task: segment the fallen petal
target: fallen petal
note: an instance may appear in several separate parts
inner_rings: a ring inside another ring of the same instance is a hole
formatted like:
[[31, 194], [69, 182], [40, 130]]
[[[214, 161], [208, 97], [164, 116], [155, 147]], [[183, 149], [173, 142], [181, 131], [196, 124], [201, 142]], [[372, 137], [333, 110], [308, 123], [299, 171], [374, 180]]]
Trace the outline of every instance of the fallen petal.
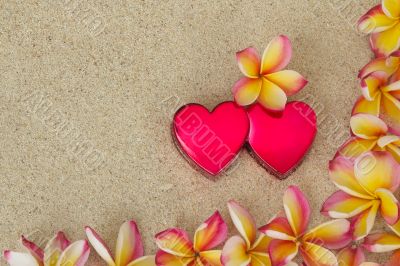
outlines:
[[115, 265], [114, 260], [109, 249], [100, 236], [91, 228], [87, 226], [86, 228], [85, 226], [85, 230], [88, 240], [93, 247], [102, 259], [110, 266], [111, 266]]

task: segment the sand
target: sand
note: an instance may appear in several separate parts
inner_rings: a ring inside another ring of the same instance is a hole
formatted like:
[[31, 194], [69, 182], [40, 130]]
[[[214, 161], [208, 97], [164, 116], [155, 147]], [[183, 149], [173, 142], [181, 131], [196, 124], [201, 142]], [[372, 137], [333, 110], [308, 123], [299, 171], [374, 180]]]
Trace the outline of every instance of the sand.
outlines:
[[[297, 185], [308, 195], [313, 211], [312, 226], [327, 220], [318, 213], [322, 203], [336, 189], [328, 179], [327, 165], [339, 146], [349, 135], [349, 121], [352, 105], [360, 93], [357, 78], [357, 71], [372, 58], [367, 38], [356, 31], [354, 26], [357, 18], [379, 1], [256, 0], [188, 1], [172, 0], [162, 1], [68, 0], [46, 1], [0, 1], [0, 122], [0, 199], [0, 249], [22, 249], [18, 241], [20, 234], [30, 235], [33, 240], [43, 243], [58, 230], [64, 230], [72, 240], [83, 238], [85, 224], [96, 228], [113, 249], [120, 224], [131, 218], [138, 222], [148, 255], [157, 251], [153, 241], [154, 234], [169, 227], [179, 226], [191, 233], [218, 208], [229, 223], [231, 233], [235, 233], [225, 205], [229, 199], [235, 199], [250, 209], [260, 226], [282, 208], [281, 197], [287, 185]], [[288, 179], [281, 181], [268, 174], [246, 151], [241, 152], [236, 169], [213, 183], [190, 166], [175, 147], [170, 132], [173, 110], [186, 103], [197, 102], [211, 109], [220, 102], [232, 99], [231, 86], [242, 76], [235, 62], [235, 52], [252, 45], [262, 51], [271, 39], [280, 34], [286, 34], [292, 39], [294, 54], [289, 67], [305, 75], [310, 83], [303, 91], [289, 100], [302, 100], [314, 106], [318, 114], [319, 131], [312, 149], [302, 164]], [[93, 251], [90, 263], [101, 262]], [[369, 257], [383, 261], [388, 255]]]

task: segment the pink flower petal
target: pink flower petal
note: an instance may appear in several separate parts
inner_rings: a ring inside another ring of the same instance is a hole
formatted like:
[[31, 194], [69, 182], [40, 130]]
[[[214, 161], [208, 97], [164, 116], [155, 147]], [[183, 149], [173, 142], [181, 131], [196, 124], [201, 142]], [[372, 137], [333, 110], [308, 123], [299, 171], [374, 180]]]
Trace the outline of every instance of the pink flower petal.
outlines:
[[89, 243], [85, 240], [81, 240], [73, 243], [66, 248], [61, 255], [56, 266], [72, 265], [77, 266], [81, 266], [85, 265], [85, 264], [88, 259], [90, 252]]
[[262, 80], [260, 79], [253, 79], [245, 77], [236, 82], [236, 83], [233, 88], [232, 91], [234, 95], [235, 101], [238, 104], [242, 106], [250, 105], [256, 101], [260, 94], [262, 84]]
[[144, 252], [140, 233], [134, 220], [123, 223], [119, 231], [116, 247], [115, 256], [115, 265], [126, 265], [138, 258], [143, 256]]
[[398, 0], [382, 0], [382, 9], [383, 11], [386, 15], [387, 16], [391, 18], [396, 19], [400, 18], [400, 4]]
[[381, 32], [373, 33], [370, 38], [370, 45], [376, 56], [377, 57], [389, 56], [392, 53], [399, 49], [400, 45], [400, 23], [398, 23], [391, 27], [391, 28]]
[[230, 200], [228, 203], [228, 208], [232, 221], [236, 228], [245, 240], [246, 242], [247, 248], [250, 248], [256, 239], [256, 235], [257, 231], [255, 221], [251, 214], [247, 210], [247, 209], [242, 206], [234, 200]]
[[354, 161], [354, 160], [365, 152], [373, 150], [377, 143], [377, 140], [373, 140], [367, 139], [368, 140], [357, 138], [359, 137], [352, 137], [342, 145], [339, 149], [335, 157], [341, 156]]
[[338, 261], [340, 266], [358, 266], [365, 261], [365, 256], [361, 248], [355, 247], [349, 247], [340, 251], [338, 255]]
[[43, 250], [34, 243], [28, 240], [23, 236], [21, 236], [21, 241], [24, 246], [25, 246], [32, 256], [34, 256], [37, 261], [42, 262], [43, 262], [44, 257], [44, 253]]
[[178, 256], [159, 250], [156, 254], [155, 261], [157, 266], [195, 266], [194, 263], [195, 257], [182, 257]]
[[241, 51], [236, 54], [236, 58], [240, 69], [244, 75], [250, 78], [256, 78], [259, 76], [261, 64], [259, 55], [257, 50], [253, 47], [249, 47]]
[[63, 251], [70, 245], [70, 241], [67, 238], [63, 232], [58, 232], [47, 244], [44, 250], [44, 261], [46, 265], [49, 263], [58, 261]]
[[139, 258], [132, 262], [125, 266], [156, 266], [155, 261], [155, 255], [150, 255], [152, 256], [144, 256]]
[[201, 225], [196, 231], [194, 237], [194, 249], [198, 252], [202, 251], [209, 250], [221, 244], [227, 237], [228, 228], [225, 222], [218, 211], [217, 211]]
[[386, 189], [378, 189], [375, 193], [378, 198], [379, 196], [380, 202], [381, 200], [380, 211], [382, 216], [389, 225], [393, 225], [397, 223], [398, 222], [400, 218], [399, 207], [399, 203], [398, 201], [392, 193], [392, 192]]
[[318, 245], [311, 243], [305, 242], [301, 247], [300, 251], [306, 265], [313, 266], [337, 266], [338, 264], [337, 260], [334, 254], [330, 251]]
[[378, 94], [374, 99], [373, 101], [369, 101], [364, 98], [364, 96], [360, 96], [355, 103], [352, 111], [352, 115], [358, 114], [361, 113], [366, 113], [371, 114], [377, 116], [379, 116], [381, 108], [381, 101], [382, 95]]
[[110, 266], [115, 265], [114, 260], [109, 249], [102, 239], [96, 232], [96, 231], [91, 228], [87, 226], [85, 229], [86, 234], [88, 239], [90, 243], [102, 259]]
[[400, 237], [396, 236], [392, 234], [384, 233], [375, 233], [377, 234], [372, 234], [366, 237], [363, 243], [363, 247], [370, 252], [374, 252], [377, 253], [393, 251], [399, 249], [400, 249]]
[[268, 80], [279, 86], [286, 94], [288, 96], [294, 95], [306, 86], [308, 82], [304, 77], [297, 72], [292, 70], [284, 70], [278, 72], [272, 73], [265, 76]]
[[392, 75], [399, 67], [398, 61], [396, 64], [393, 62], [389, 62], [389, 65], [388, 63], [388, 59], [385, 57], [381, 57], [372, 60], [360, 70], [358, 77], [361, 79], [365, 78], [372, 73], [377, 71], [381, 72], [385, 72], [388, 76]]
[[156, 243], [159, 248], [165, 252], [169, 253], [176, 256], [185, 257], [189, 257], [194, 256], [195, 252], [193, 248], [193, 244], [190, 240], [188, 235], [184, 230], [177, 228], [171, 228], [157, 234], [156, 237]]
[[285, 266], [295, 258], [298, 252], [298, 246], [295, 242], [291, 241], [279, 240], [274, 240], [270, 242], [269, 252], [271, 261], [273, 266]]
[[22, 253], [5, 250], [3, 255], [5, 259], [10, 266], [41, 266], [35, 258], [30, 254], [26, 253]]
[[226, 242], [222, 251], [221, 259], [222, 265], [226, 266], [249, 265], [251, 259], [249, 255], [247, 253], [247, 247], [246, 243], [241, 237], [237, 236], [233, 236]]
[[290, 186], [286, 191], [283, 198], [283, 202], [286, 216], [293, 231], [296, 236], [299, 236], [304, 233], [308, 225], [310, 217], [311, 212], [308, 200], [298, 187], [294, 186]]
[[376, 216], [380, 205], [379, 201], [374, 201], [374, 203], [371, 208], [366, 210], [357, 216], [351, 221], [353, 230], [353, 239], [357, 241], [358, 240], [362, 239], [368, 235], [371, 231], [375, 223]]
[[269, 44], [265, 50], [262, 58], [261, 65], [262, 63], [261, 70], [261, 74], [264, 75], [279, 71], [283, 69], [287, 66], [291, 59], [292, 53], [292, 48], [290, 40], [286, 36], [282, 35], [273, 39]]
[[273, 219], [268, 223], [268, 224], [260, 228], [259, 227], [259, 231], [268, 236], [274, 239], [287, 240], [289, 240], [294, 241], [296, 238], [294, 233], [286, 217], [277, 217]]
[[384, 31], [389, 29], [395, 25], [397, 21], [389, 17], [383, 12], [382, 7], [381, 5], [377, 5], [370, 10], [363, 16], [362, 16], [358, 22], [358, 27], [360, 31], [369, 34], [369, 33], [378, 32]]
[[357, 114], [352, 116], [350, 120], [350, 126], [353, 133], [358, 137], [364, 139], [376, 139], [382, 135], [386, 135], [388, 131], [388, 127], [384, 121], [377, 117], [373, 115], [369, 114]]

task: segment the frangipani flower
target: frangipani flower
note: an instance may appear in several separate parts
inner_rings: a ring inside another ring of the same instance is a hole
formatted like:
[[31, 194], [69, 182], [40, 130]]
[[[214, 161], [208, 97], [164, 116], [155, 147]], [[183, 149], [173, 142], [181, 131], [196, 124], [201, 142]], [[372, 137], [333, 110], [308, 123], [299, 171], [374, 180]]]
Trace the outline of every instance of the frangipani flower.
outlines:
[[212, 266], [217, 266], [221, 265], [220, 259], [221, 257], [221, 250], [211, 250], [222, 243], [227, 238], [227, 226], [218, 211], [211, 216], [203, 224], [199, 226], [195, 233], [193, 243], [189, 238], [188, 234], [184, 230], [177, 228], [172, 228], [159, 233], [156, 236], [156, 243], [160, 250], [156, 253], [156, 265], [159, 266]]
[[361, 31], [368, 34], [372, 32], [370, 39], [370, 44], [377, 57], [382, 56], [387, 56], [400, 48], [400, 0], [382, 0], [381, 4], [374, 7], [361, 17], [358, 23], [358, 26]]
[[[384, 113], [386, 115], [395, 122], [400, 124], [400, 80], [396, 81], [389, 81], [388, 78], [389, 78], [387, 74], [383, 72], [374, 72], [368, 76], [361, 81], [362, 93], [364, 94], [357, 101], [353, 109], [353, 115], [359, 113], [368, 113], [377, 116]], [[380, 111], [383, 107], [384, 112]]]
[[4, 257], [10, 266], [63, 266], [67, 265], [74, 266], [84, 266], [89, 256], [90, 250], [89, 246], [86, 240], [80, 240], [71, 244], [64, 234], [63, 232], [58, 232], [47, 244], [44, 250], [28, 240], [23, 235], [21, 238], [22, 243], [29, 252], [30, 253], [23, 253], [6, 250], [4, 253]]
[[257, 230], [255, 221], [251, 214], [243, 207], [236, 202], [232, 200], [228, 202], [228, 207], [230, 215], [234, 224], [241, 236], [233, 236], [227, 241], [222, 251], [221, 261], [224, 266], [235, 266], [239, 265], [254, 266], [270, 266], [271, 264], [268, 253], [269, 244], [271, 239], [268, 237], [262, 234], [257, 238]]
[[329, 249], [338, 249], [348, 245], [351, 240], [351, 236], [350, 231], [351, 227], [350, 222], [344, 219], [333, 220], [323, 224], [311, 230], [307, 231], [311, 212], [308, 200], [297, 187], [291, 186], [286, 190], [283, 200], [286, 217], [278, 217], [274, 219], [259, 230], [275, 240], [270, 242], [269, 251], [272, 265], [277, 266], [283, 266], [294, 259], [299, 252], [300, 252], [306, 265], [311, 266], [337, 266], [338, 262], [335, 256]]
[[365, 262], [365, 256], [363, 251], [360, 247], [356, 247], [350, 246], [340, 251], [337, 256], [338, 264], [340, 266], [358, 266]]
[[389, 132], [389, 129], [385, 122], [376, 116], [368, 114], [355, 114], [350, 120], [350, 125], [352, 133], [354, 136], [343, 145], [339, 150], [336, 156], [343, 156], [347, 158], [355, 159], [365, 152], [368, 151], [389, 151], [395, 159], [400, 163], [400, 137]]
[[99, 255], [109, 266], [155, 266], [155, 256], [143, 256], [144, 252], [140, 233], [135, 222], [133, 221], [128, 221], [123, 224], [120, 228], [117, 241], [115, 252], [115, 260], [110, 251], [110, 250], [99, 235], [90, 227], [86, 227], [85, 230], [88, 240]]
[[237, 53], [237, 61], [240, 69], [245, 76], [236, 83], [233, 88], [233, 92], [235, 100], [238, 104], [244, 106], [249, 105], [257, 101], [267, 109], [274, 111], [282, 111], [285, 107], [287, 101], [287, 97], [296, 93], [302, 89], [308, 83], [300, 74], [295, 71], [289, 70], [282, 70], [287, 66], [291, 59], [292, 53], [292, 49], [290, 41], [286, 36], [281, 35], [272, 40], [267, 47], [261, 60], [256, 49], [251, 47]]
[[400, 80], [400, 51], [396, 51], [387, 57], [382, 57], [376, 58], [372, 60], [365, 66], [360, 70], [358, 77], [361, 79], [363, 79], [374, 72], [382, 72], [386, 73], [387, 76], [392, 76], [391, 80]]
[[354, 236], [355, 240], [361, 239], [368, 235], [373, 227], [378, 210], [389, 225], [395, 224], [399, 219], [399, 211], [398, 202], [393, 193], [399, 187], [400, 181], [400, 168], [398, 164], [388, 152], [373, 151], [364, 153], [353, 162], [345, 158], [340, 156], [331, 161], [329, 167], [331, 180], [340, 190], [329, 197], [325, 202], [320, 212], [333, 218], [353, 218]]

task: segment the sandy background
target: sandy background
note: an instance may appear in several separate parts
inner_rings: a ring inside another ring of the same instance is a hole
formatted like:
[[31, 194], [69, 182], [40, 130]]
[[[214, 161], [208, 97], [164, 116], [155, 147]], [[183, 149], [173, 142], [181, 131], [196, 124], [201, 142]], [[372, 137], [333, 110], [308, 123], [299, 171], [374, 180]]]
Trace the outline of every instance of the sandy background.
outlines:
[[[360, 93], [356, 76], [359, 69], [372, 57], [366, 37], [357, 33], [354, 26], [357, 18], [379, 1], [324, 0], [190, 1], [175, 0], [159, 1], [136, 0], [132, 1], [110, 0], [1, 1], [0, 6], [0, 200], [0, 249], [21, 249], [18, 240], [20, 233], [28, 234], [36, 241], [46, 240], [61, 228], [74, 240], [84, 237], [83, 226], [90, 225], [97, 229], [113, 249], [120, 224], [129, 219], [135, 219], [139, 224], [148, 254], [156, 252], [152, 239], [154, 234], [169, 227], [179, 226], [191, 232], [217, 208], [229, 222], [225, 203], [233, 197], [252, 211], [260, 226], [282, 208], [281, 197], [287, 185], [297, 184], [309, 196], [313, 211], [313, 226], [325, 220], [319, 213], [322, 201], [336, 189], [328, 180], [327, 165], [339, 145], [348, 135], [348, 125], [352, 104]], [[232, 99], [230, 88], [241, 75], [235, 61], [235, 52], [251, 45], [262, 51], [272, 37], [286, 33], [293, 42], [294, 55], [289, 68], [297, 70], [308, 78], [310, 83], [295, 99], [305, 100], [317, 110], [320, 123], [318, 136], [310, 153], [297, 171], [283, 182], [271, 176], [246, 152], [241, 152], [237, 169], [215, 182], [208, 181], [184, 160], [174, 145], [170, 133], [171, 116], [176, 108], [185, 103], [198, 102], [211, 109], [219, 102]], [[99, 261], [93, 252], [91, 262]]]

